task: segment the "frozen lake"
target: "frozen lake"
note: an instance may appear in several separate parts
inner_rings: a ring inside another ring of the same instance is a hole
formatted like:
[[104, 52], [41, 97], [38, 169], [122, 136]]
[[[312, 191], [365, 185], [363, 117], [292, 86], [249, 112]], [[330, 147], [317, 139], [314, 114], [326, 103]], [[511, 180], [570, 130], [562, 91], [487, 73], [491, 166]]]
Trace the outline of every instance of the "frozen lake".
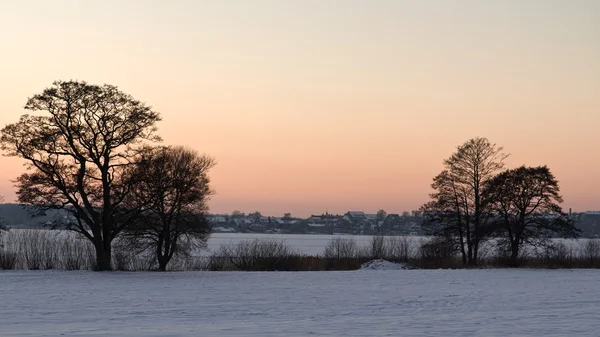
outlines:
[[362, 271], [347, 272], [258, 272], [209, 272], [137, 273], [112, 272], [108, 273], [39, 271], [0, 271], [0, 336], [250, 336], [537, 336], [597, 336], [600, 329], [599, 311], [600, 307], [600, 270], [434, 270]]
[[[325, 248], [331, 240], [340, 236], [332, 235], [314, 235], [292, 234], [260, 234], [238, 233], [213, 233], [207, 243], [207, 247], [210, 251], [218, 249], [222, 244], [237, 243], [243, 240], [261, 239], [262, 240], [279, 240], [284, 241], [287, 245], [301, 253], [311, 255], [323, 254]], [[354, 239], [359, 246], [367, 246], [372, 239], [372, 236], [352, 235], [345, 235], [342, 237]], [[416, 246], [423, 237], [415, 237], [410, 237], [414, 242]]]
[[[207, 250], [212, 251], [218, 249], [222, 244], [237, 243], [243, 240], [261, 239], [266, 240], [282, 240], [289, 246], [299, 252], [304, 254], [313, 255], [323, 254], [325, 248], [330, 241], [335, 238], [341, 236], [333, 235], [312, 235], [290, 234], [259, 234], [237, 233], [213, 233], [207, 243]], [[352, 239], [356, 241], [358, 246], [368, 246], [374, 236], [356, 235], [342, 235], [342, 237]], [[413, 249], [419, 247], [423, 240], [428, 240], [428, 237], [418, 236], [407, 236]], [[570, 240], [564, 239], [556, 239], [577, 250], [586, 239]], [[205, 254], [208, 252], [203, 252], [200, 254]]]

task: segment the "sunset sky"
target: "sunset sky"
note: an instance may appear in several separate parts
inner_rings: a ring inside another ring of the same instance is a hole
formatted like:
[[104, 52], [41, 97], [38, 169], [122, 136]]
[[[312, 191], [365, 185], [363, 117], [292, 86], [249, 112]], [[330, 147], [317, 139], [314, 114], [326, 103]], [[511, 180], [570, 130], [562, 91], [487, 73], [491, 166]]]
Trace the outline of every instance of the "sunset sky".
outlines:
[[[532, 0], [480, 1], [325, 0], [221, 1], [25, 1], [0, 1], [0, 127], [18, 120], [27, 98], [51, 85], [54, 80], [83, 80], [95, 84], [113, 84], [162, 113], [159, 129], [165, 143], [185, 145], [215, 157], [219, 164], [210, 172], [216, 194], [210, 202], [211, 212], [258, 211], [272, 216], [290, 212], [299, 217], [327, 210], [336, 214], [356, 209], [375, 213], [380, 207], [391, 213], [415, 209], [427, 201], [432, 177], [442, 170], [442, 160], [452, 154], [456, 146], [472, 137], [485, 136], [511, 153], [506, 166], [547, 164], [560, 181], [566, 208], [581, 211], [600, 209], [600, 1]], [[14, 202], [14, 190], [11, 181], [23, 171], [21, 159], [0, 157], [0, 193]]]

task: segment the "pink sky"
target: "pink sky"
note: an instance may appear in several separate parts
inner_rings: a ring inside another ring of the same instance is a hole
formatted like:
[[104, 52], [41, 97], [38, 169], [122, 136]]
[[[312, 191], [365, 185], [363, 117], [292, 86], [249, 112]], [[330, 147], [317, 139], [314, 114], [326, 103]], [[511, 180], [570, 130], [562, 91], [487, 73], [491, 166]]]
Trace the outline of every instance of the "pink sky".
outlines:
[[[185, 145], [215, 157], [219, 164], [210, 172], [217, 194], [210, 202], [211, 212], [258, 211], [274, 216], [289, 212], [295, 215], [353, 210], [398, 212], [417, 208], [427, 200], [431, 178], [442, 170], [442, 161], [461, 143], [478, 135], [504, 146], [511, 155], [506, 165], [548, 165], [560, 181], [566, 208], [582, 211], [600, 208], [600, 92], [600, 2], [594, 1], [275, 1], [102, 1], [38, 1], [0, 2], [0, 91], [0, 127], [18, 120], [27, 97], [38, 93], [57, 79], [78, 79], [98, 84], [110, 83], [153, 106], [164, 117], [158, 128], [166, 143]], [[24, 170], [19, 159], [1, 157], [0, 194], [15, 200], [11, 181]]]

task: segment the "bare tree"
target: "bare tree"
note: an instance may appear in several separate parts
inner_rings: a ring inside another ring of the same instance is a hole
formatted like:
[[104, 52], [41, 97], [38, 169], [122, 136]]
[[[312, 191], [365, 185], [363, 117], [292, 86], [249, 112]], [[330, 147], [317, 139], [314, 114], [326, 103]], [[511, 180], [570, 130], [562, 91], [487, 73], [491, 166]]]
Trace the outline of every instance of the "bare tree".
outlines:
[[122, 208], [122, 202], [129, 191], [129, 184], [123, 180], [122, 172], [130, 163], [143, 140], [156, 141], [161, 140], [155, 134], [155, 123], [160, 120], [159, 114], [143, 103], [109, 85], [98, 86], [76, 81], [56, 81], [51, 87], [28, 99], [24, 108], [32, 112], [46, 112], [42, 115], [23, 115], [17, 123], [8, 125], [1, 130], [0, 147], [11, 156], [21, 157], [27, 161], [27, 171], [16, 180], [18, 202], [35, 206], [41, 211], [49, 209], [64, 209], [70, 213], [73, 220], [65, 224], [66, 228], [77, 232], [89, 239], [95, 245], [97, 270], [111, 270], [111, 243], [133, 217], [135, 210]]
[[388, 257], [388, 246], [384, 236], [382, 235], [375, 235], [371, 237], [370, 246], [370, 257], [373, 258], [379, 259]]
[[443, 238], [453, 245], [457, 246], [461, 254], [463, 264], [468, 264], [468, 242], [469, 226], [462, 210], [463, 200], [456, 182], [450, 172], [446, 170], [434, 178], [434, 183], [430, 186], [436, 191], [429, 196], [433, 199], [422, 207], [424, 218], [422, 226], [424, 234]]
[[248, 214], [248, 218], [249, 217], [256, 222], [258, 222], [262, 216], [262, 215], [259, 211], [255, 211]]
[[242, 212], [238, 210], [234, 210], [231, 214], [231, 218], [240, 218], [245, 216], [246, 215]]
[[182, 147], [163, 147], [154, 150], [149, 153], [139, 162], [131, 173], [137, 179], [137, 183], [132, 191], [130, 201], [134, 208], [144, 208], [142, 216], [125, 231], [125, 238], [142, 251], [151, 250], [155, 253], [160, 270], [164, 271], [173, 256], [187, 254], [193, 249], [204, 247], [210, 234], [211, 228], [206, 216], [207, 207], [206, 202], [213, 192], [209, 186], [208, 171], [215, 165], [215, 161], [210, 157], [198, 155], [195, 151], [186, 149]]
[[497, 175], [492, 179], [486, 182], [483, 196], [489, 203], [495, 215], [495, 222], [501, 226], [503, 235], [510, 249], [510, 262], [511, 266], [517, 266], [520, 249], [524, 243], [534, 246], [541, 245], [549, 242], [548, 239], [554, 236], [576, 238], [580, 232], [575, 226], [574, 222], [563, 212], [560, 206], [562, 202], [558, 182], [547, 166], [533, 167], [522, 167], [505, 171]]
[[429, 213], [425, 218], [424, 227], [429, 227], [431, 232], [437, 232], [453, 239], [458, 236], [458, 241], [463, 258], [463, 262], [473, 265], [477, 264], [480, 245], [491, 235], [489, 224], [489, 212], [482, 198], [483, 184], [494, 176], [494, 174], [504, 167], [503, 161], [509, 155], [503, 154], [503, 147], [498, 147], [485, 138], [474, 138], [459, 146], [454, 154], [443, 162], [446, 170], [434, 178], [432, 188], [437, 191], [431, 195], [432, 201], [421, 208]]
[[[3, 243], [2, 239], [2, 235], [4, 231], [8, 231], [9, 229], [7, 225], [6, 227], [5, 220], [2, 216], [2, 214], [0, 214], [0, 248], [1, 248]], [[0, 203], [2, 203], [4, 202], [4, 198], [1, 194], [0, 196]]]
[[357, 244], [355, 238], [337, 237], [330, 240], [327, 245], [324, 252], [324, 257], [328, 259], [346, 259], [357, 258], [359, 254], [360, 249]]

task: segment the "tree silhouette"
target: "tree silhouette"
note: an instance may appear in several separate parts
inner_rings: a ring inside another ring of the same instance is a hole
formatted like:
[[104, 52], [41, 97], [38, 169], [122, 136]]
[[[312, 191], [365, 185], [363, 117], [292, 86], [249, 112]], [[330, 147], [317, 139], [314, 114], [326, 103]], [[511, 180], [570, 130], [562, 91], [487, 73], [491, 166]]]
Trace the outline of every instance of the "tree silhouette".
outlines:
[[126, 241], [141, 252], [149, 250], [153, 251], [157, 259], [159, 270], [164, 271], [173, 256], [177, 254], [181, 255], [188, 254], [192, 249], [204, 247], [210, 233], [211, 228], [206, 216], [207, 207], [206, 202], [212, 192], [209, 186], [208, 170], [216, 164], [212, 158], [198, 155], [195, 151], [189, 150], [182, 147], [162, 147], [149, 152], [135, 167], [131, 173], [137, 179], [128, 200], [134, 209], [144, 209], [142, 215], [125, 230]]
[[238, 210], [234, 210], [231, 214], [231, 218], [240, 218], [245, 216], [246, 215], [242, 212]]
[[562, 202], [558, 182], [547, 166], [533, 167], [521, 167], [505, 171], [497, 175], [492, 179], [486, 182], [483, 196], [495, 215], [495, 221], [510, 250], [510, 263], [513, 267], [518, 265], [518, 256], [524, 243], [535, 246], [547, 243], [549, 238], [557, 235], [563, 237], [574, 238], [578, 236], [579, 232], [574, 223], [562, 210], [560, 206]]
[[[4, 231], [8, 231], [9, 228], [5, 225], [5, 220], [2, 216], [2, 214], [0, 214], [0, 238], [1, 240], [2, 234]], [[1, 194], [0, 197], [0, 204], [4, 202], [4, 198]], [[0, 247], [2, 246], [2, 242], [0, 239]]]
[[504, 166], [503, 161], [509, 155], [503, 154], [503, 147], [498, 147], [485, 138], [474, 138], [459, 146], [454, 154], [444, 161], [445, 170], [435, 178], [432, 187], [436, 192], [430, 195], [432, 201], [423, 206], [422, 210], [427, 212], [423, 226], [431, 234], [445, 235], [448, 239], [457, 240], [456, 244], [460, 247], [464, 262], [473, 265], [477, 264], [480, 245], [491, 235], [489, 224], [489, 212], [482, 198], [483, 184]]
[[111, 242], [135, 216], [135, 211], [121, 207], [130, 187], [122, 173], [134, 158], [142, 140], [157, 141], [155, 122], [160, 120], [159, 114], [143, 103], [120, 91], [115, 86], [107, 85], [98, 86], [76, 81], [56, 81], [51, 87], [28, 99], [24, 108], [32, 112], [44, 112], [44, 114], [23, 115], [18, 122], [4, 127], [1, 132], [1, 147], [11, 156], [21, 157], [27, 161], [27, 172], [16, 179], [18, 202], [35, 206], [41, 210], [54, 209], [64, 209], [72, 215], [72, 221], [62, 224], [88, 238], [95, 245], [97, 270], [111, 270]]

